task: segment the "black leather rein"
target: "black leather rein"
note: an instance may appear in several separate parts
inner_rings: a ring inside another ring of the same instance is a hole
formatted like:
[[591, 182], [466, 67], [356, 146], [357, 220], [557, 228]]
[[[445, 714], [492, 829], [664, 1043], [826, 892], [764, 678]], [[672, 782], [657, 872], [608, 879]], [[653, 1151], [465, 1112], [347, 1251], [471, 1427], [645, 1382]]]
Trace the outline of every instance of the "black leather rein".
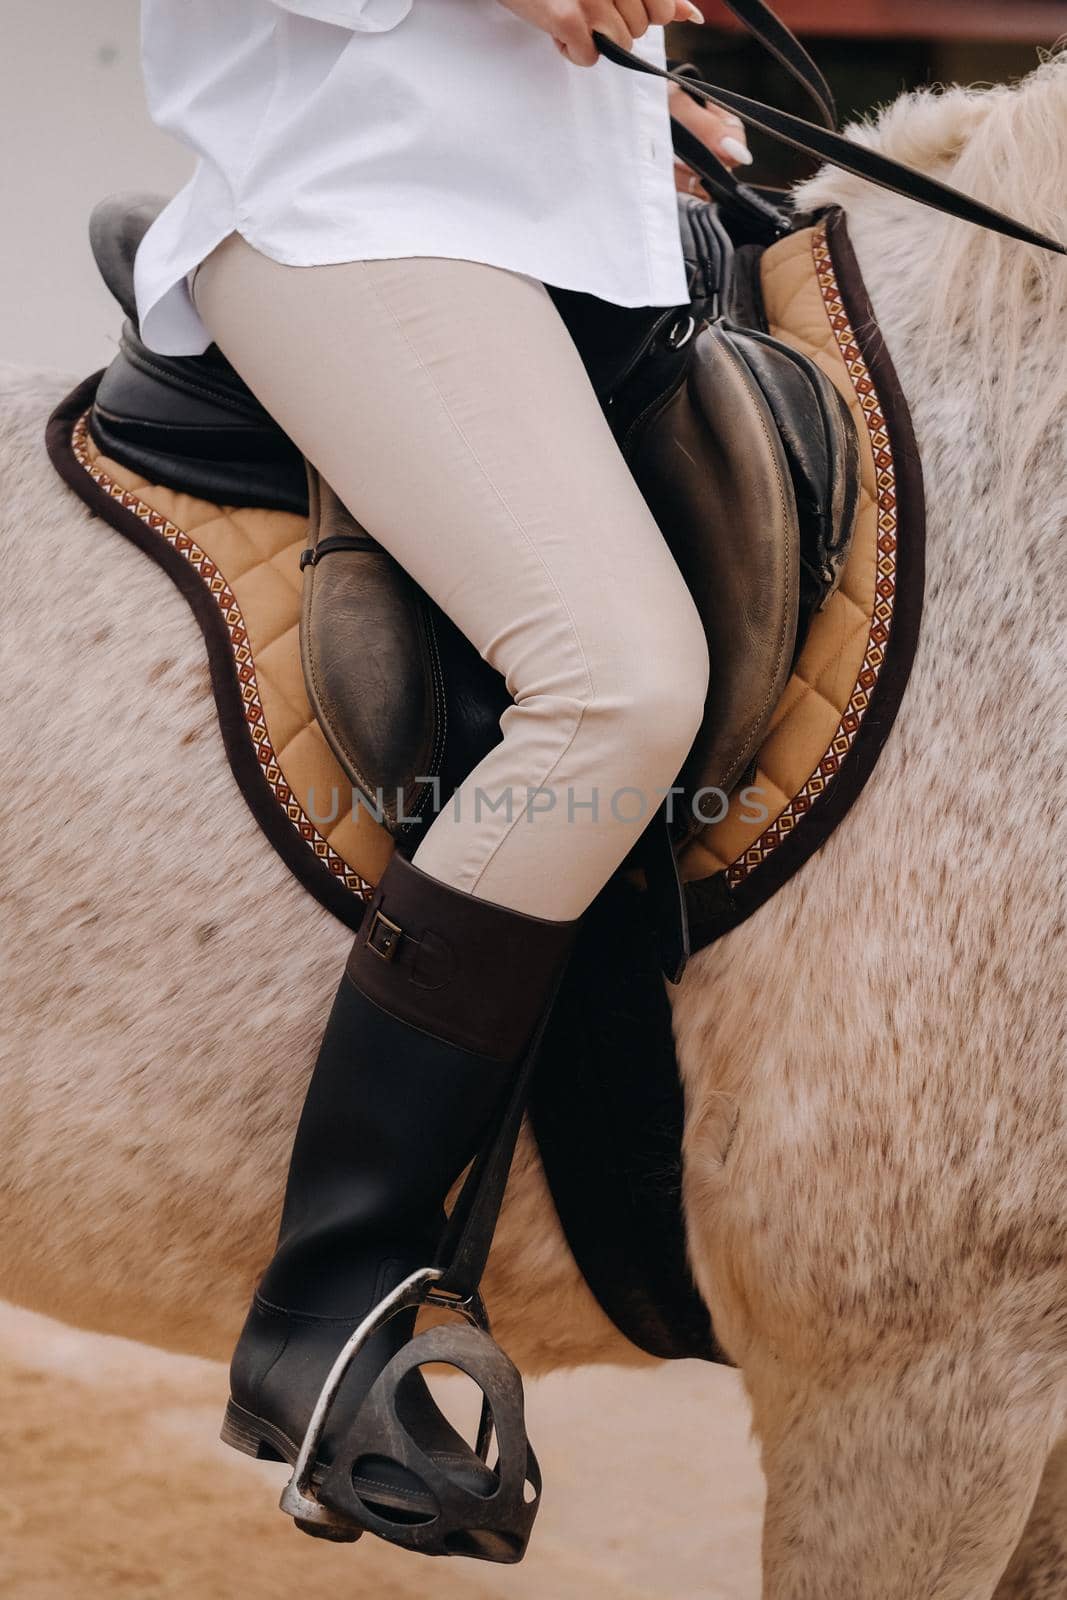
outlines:
[[[604, 35], [594, 31], [593, 38], [602, 56], [618, 65], [672, 82], [701, 104], [713, 103], [732, 111], [746, 123], [816, 159], [826, 161], [883, 188], [944, 213], [1014, 239], [1065, 256], [1067, 247], [936, 179], [843, 137], [830, 129], [703, 80], [687, 72], [661, 68], [620, 47]], [[726, 169], [696, 136], [688, 135], [679, 153], [698, 170], [697, 159], [708, 156], [717, 183]], [[762, 42], [770, 45], [756, 25], [743, 17]], [[747, 198], [744, 185], [733, 182], [737, 196]], [[798, 71], [793, 72], [815, 97], [814, 89]], [[741, 15], [741, 6], [731, 6]]]

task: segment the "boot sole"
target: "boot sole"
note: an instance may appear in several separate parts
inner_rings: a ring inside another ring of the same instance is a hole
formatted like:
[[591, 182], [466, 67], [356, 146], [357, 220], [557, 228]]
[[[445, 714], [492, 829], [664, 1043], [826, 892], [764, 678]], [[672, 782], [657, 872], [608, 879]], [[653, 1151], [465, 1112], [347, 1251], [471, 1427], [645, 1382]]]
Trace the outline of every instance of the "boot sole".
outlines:
[[[245, 1455], [258, 1460], [278, 1462], [293, 1467], [300, 1449], [281, 1430], [243, 1409], [230, 1399], [227, 1404], [219, 1436], [223, 1443]], [[380, 1483], [369, 1485], [354, 1477], [354, 1488], [371, 1506], [380, 1505], [392, 1511], [414, 1513], [417, 1518], [436, 1516], [436, 1506], [428, 1501], [421, 1502], [414, 1496], [393, 1495]], [[297, 1520], [297, 1525], [304, 1531], [318, 1536], [337, 1539], [337, 1535]], [[363, 1534], [362, 1528], [349, 1536], [353, 1541]], [[317, 1473], [312, 1478], [313, 1487], [319, 1477]]]
[[298, 1448], [278, 1429], [241, 1408], [231, 1399], [227, 1404], [219, 1438], [230, 1447], [255, 1459], [280, 1462], [291, 1466], [295, 1464]]

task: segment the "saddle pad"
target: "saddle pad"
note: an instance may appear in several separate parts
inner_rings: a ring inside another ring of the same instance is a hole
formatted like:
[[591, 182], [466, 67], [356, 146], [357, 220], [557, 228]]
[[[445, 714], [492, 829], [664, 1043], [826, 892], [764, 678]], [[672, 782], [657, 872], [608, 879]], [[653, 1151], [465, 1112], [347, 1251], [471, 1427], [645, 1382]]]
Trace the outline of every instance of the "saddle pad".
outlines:
[[[713, 940], [756, 910], [824, 840], [864, 781], [889, 728], [884, 706], [872, 716], [876, 698], [899, 700], [914, 645], [921, 585], [921, 476], [906, 414], [866, 299], [841, 214], [771, 246], [761, 264], [764, 304], [772, 333], [816, 360], [842, 393], [859, 422], [863, 487], [855, 539], [840, 587], [816, 617], [748, 784], [734, 795], [725, 816], [700, 828], [682, 856], [695, 949]], [[230, 716], [222, 718], [230, 761], [259, 820], [307, 888], [353, 928], [392, 847], [391, 839], [366, 809], [352, 808], [350, 785], [326, 744], [308, 704], [299, 661], [300, 554], [305, 542], [305, 520], [288, 512], [219, 506], [147, 481], [99, 452], [84, 425], [94, 379], [63, 406], [66, 438], [53, 441], [83, 482], [73, 485], [99, 511], [167, 565], [217, 641], [212, 664], [232, 676]], [[901, 560], [902, 475], [907, 477], [910, 545], [906, 573]], [[911, 641], [887, 672], [889, 633], [898, 631]], [[754, 821], [750, 792], [755, 788], [765, 815]], [[205, 598], [217, 614], [213, 623], [205, 617]], [[891, 443], [887, 411], [897, 411]]]
[[[845, 814], [873, 769], [903, 695], [917, 643], [924, 578], [925, 504], [921, 466], [909, 414], [861, 277], [842, 212], [833, 212], [817, 226], [792, 235], [766, 251], [761, 262], [763, 301], [771, 332], [816, 361], [838, 388], [856, 418], [861, 454], [861, 493], [853, 545], [839, 587], [816, 616], [758, 757], [754, 775], [732, 797], [724, 816], [702, 828], [687, 845], [679, 865], [687, 887], [693, 949], [704, 947], [752, 914], [813, 854]], [[763, 813], [754, 820], [753, 790]]]
[[306, 544], [307, 519], [293, 513], [255, 508], [223, 507], [151, 482], [102, 454], [91, 439], [85, 420], [100, 374], [83, 383], [55, 413], [49, 424], [48, 445], [55, 466], [88, 505], [165, 568], [191, 604], [207, 640], [221, 728], [233, 772], [258, 822], [303, 885], [354, 931], [394, 844], [368, 810], [351, 806], [351, 787], [330, 751], [307, 700], [299, 657], [300, 555]]
[[[681, 862], [696, 949], [750, 915], [807, 860], [849, 808], [875, 764], [904, 690], [917, 636], [923, 577], [922, 477], [908, 415], [838, 212], [828, 218], [768, 249], [761, 264], [764, 301], [773, 333], [818, 360], [859, 419], [864, 494], [856, 536], [840, 589], [817, 617], [759, 756], [754, 780], [769, 816], [754, 824], [741, 794], [688, 844]], [[89, 436], [85, 420], [100, 375], [81, 384], [50, 419], [47, 443], [54, 466], [90, 508], [164, 567], [191, 605], [207, 641], [221, 729], [234, 775], [259, 825], [303, 885], [352, 929], [393, 847], [389, 835], [364, 808], [351, 813], [349, 787], [308, 707], [299, 660], [300, 553], [305, 543], [305, 519], [285, 512], [221, 507], [147, 481], [103, 455]], [[547, 1047], [531, 1109], [537, 1140], [566, 1235], [595, 1296], [628, 1338], [656, 1356], [721, 1359], [707, 1313], [688, 1275], [681, 1195], [681, 1139], [684, 1109], [671, 1038], [669, 1008], [639, 897], [618, 880], [597, 900]]]

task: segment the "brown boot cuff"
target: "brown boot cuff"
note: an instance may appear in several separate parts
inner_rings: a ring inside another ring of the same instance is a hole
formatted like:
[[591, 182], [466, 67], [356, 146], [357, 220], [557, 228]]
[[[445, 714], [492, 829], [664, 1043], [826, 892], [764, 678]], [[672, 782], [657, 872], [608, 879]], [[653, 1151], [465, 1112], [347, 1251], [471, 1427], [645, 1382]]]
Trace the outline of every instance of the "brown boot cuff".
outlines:
[[347, 964], [347, 975], [365, 996], [402, 1020], [461, 1047], [506, 1062], [517, 1061], [550, 998], [575, 936], [578, 921], [556, 922], [519, 913], [451, 887], [423, 873], [398, 853], [393, 853], [368, 907]]

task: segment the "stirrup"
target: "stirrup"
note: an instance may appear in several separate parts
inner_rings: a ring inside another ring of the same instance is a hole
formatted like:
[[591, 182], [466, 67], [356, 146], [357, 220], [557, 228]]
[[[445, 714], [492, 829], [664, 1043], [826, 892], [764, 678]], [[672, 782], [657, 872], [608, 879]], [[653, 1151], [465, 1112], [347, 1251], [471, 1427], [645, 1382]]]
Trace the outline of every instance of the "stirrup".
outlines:
[[[542, 1486], [538, 1462], [526, 1435], [522, 1386], [518, 1370], [491, 1338], [484, 1305], [478, 1293], [465, 1300], [436, 1290], [444, 1271], [428, 1267], [409, 1276], [366, 1317], [340, 1351], [324, 1383], [280, 1505], [304, 1531], [323, 1537], [351, 1539], [366, 1531], [405, 1548], [432, 1555], [460, 1555], [510, 1564], [522, 1560], [539, 1506]], [[405, 1380], [421, 1366], [432, 1362], [448, 1364], [466, 1373], [483, 1393], [475, 1453], [491, 1475], [495, 1485], [485, 1494], [464, 1485], [445, 1467], [426, 1455], [405, 1425], [397, 1401]], [[317, 1454], [330, 1411], [349, 1368], [370, 1337], [400, 1311], [424, 1305], [446, 1309], [464, 1318], [465, 1327], [437, 1326], [413, 1338], [390, 1359], [368, 1392], [329, 1467], [313, 1482]], [[414, 1521], [409, 1513], [391, 1517], [387, 1507], [368, 1505], [354, 1487], [355, 1466], [368, 1456], [387, 1460], [421, 1483], [437, 1511]], [[495, 1436], [498, 1460], [489, 1468], [489, 1452]]]

